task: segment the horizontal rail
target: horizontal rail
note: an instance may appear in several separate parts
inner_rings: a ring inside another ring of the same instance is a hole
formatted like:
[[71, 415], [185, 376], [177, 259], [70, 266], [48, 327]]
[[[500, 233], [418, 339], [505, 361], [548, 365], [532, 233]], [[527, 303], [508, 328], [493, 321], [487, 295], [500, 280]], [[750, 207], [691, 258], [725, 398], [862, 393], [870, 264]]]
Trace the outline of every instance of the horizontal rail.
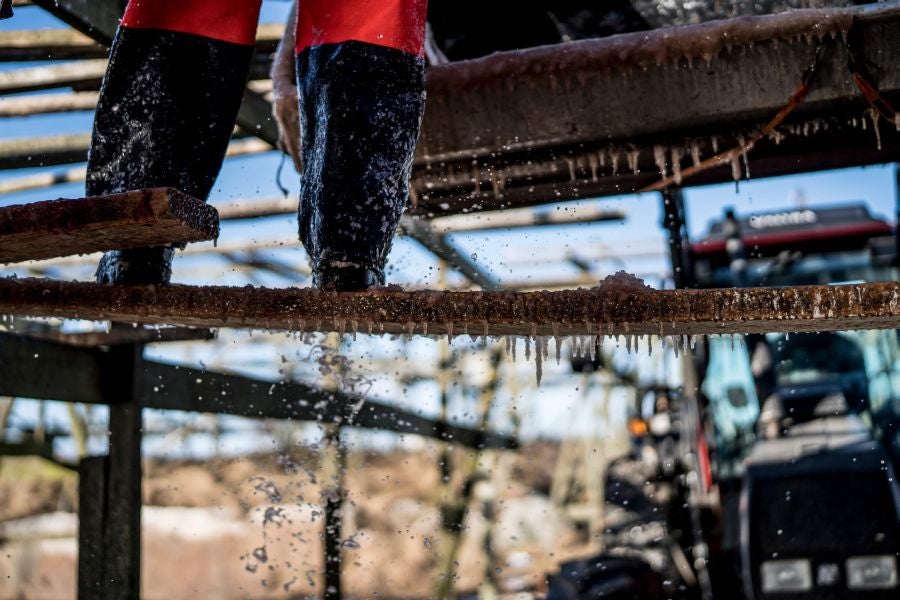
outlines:
[[608, 279], [597, 288], [546, 292], [457, 292], [381, 290], [351, 293], [322, 292], [312, 289], [197, 286], [118, 286], [28, 278], [0, 278], [0, 314], [210, 327], [226, 327], [292, 331], [309, 330], [351, 333], [510, 335], [641, 335], [648, 334], [683, 335], [785, 331], [792, 332], [900, 328], [900, 283], [883, 283], [765, 288], [655, 291], [638, 284]]

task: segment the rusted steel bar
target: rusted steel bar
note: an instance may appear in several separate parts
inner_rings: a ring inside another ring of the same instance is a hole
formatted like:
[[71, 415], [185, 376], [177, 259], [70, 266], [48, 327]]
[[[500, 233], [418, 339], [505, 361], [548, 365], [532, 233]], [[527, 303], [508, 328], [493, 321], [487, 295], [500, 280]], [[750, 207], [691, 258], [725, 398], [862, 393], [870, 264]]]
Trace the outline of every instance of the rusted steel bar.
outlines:
[[[479, 60], [436, 66], [429, 71], [429, 98], [413, 180], [417, 196], [416, 211], [425, 214], [454, 213], [464, 209], [505, 207], [636, 191], [744, 142], [782, 109], [815, 55], [819, 40], [826, 46], [808, 97], [775, 132], [757, 144], [749, 158], [754, 177], [885, 162], [900, 158], [900, 135], [882, 119], [880, 148], [871, 122], [865, 131], [862, 115], [868, 106], [854, 83], [843, 35], [857, 21], [862, 55], [878, 65], [881, 96], [893, 100], [900, 97], [900, 48], [891, 41], [900, 37], [900, 7], [797, 11], [779, 15], [728, 20], [496, 54]], [[684, 185], [720, 182], [746, 176], [739, 161], [725, 164], [685, 180]]]
[[171, 188], [157, 188], [82, 199], [65, 199], [4, 207], [0, 209], [0, 263], [6, 263], [117, 249], [208, 240], [218, 237], [218, 219], [215, 209], [198, 200]]
[[900, 282], [773, 288], [655, 291], [640, 285], [607, 280], [598, 288], [547, 292], [456, 292], [383, 290], [353, 293], [322, 292], [312, 289], [273, 289], [248, 287], [138, 286], [105, 286], [89, 283], [7, 278], [0, 281], [0, 312], [20, 316], [39, 316], [209, 327], [229, 327], [300, 331], [325, 331], [386, 333], [498, 335], [635, 335], [652, 334], [677, 335], [790, 331], [821, 331], [900, 328]]

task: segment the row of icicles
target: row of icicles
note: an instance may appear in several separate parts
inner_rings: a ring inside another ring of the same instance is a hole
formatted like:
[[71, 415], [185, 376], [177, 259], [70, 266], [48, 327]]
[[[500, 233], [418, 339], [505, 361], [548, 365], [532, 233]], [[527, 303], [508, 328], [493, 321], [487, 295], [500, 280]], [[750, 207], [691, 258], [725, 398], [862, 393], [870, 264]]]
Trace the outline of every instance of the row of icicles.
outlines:
[[[574, 183], [580, 181], [582, 172], [595, 184], [603, 175], [601, 171], [609, 169], [614, 177], [626, 170], [634, 175], [641, 173], [639, 165], [642, 149], [634, 144], [621, 145], [613, 145], [603, 149], [573, 156], [563, 157], [568, 168], [570, 181]], [[692, 166], [697, 166], [706, 158], [702, 150], [704, 143], [709, 145], [713, 155], [719, 154], [724, 137], [713, 135], [706, 138], [687, 138], [683, 144], [667, 145], [653, 145], [652, 150], [654, 161], [660, 175], [664, 180], [671, 173], [677, 186], [681, 184], [681, 173], [688, 157]], [[861, 116], [845, 120], [816, 118], [798, 123], [784, 123], [768, 136], [777, 145], [790, 137], [807, 137], [835, 127], [848, 126], [866, 131], [872, 128], [877, 149], [882, 150], [881, 131], [881, 119], [876, 111], [867, 108]], [[476, 194], [481, 192], [483, 176], [482, 169], [486, 167], [494, 195], [500, 198], [505, 191], [508, 177], [517, 177], [517, 170], [524, 168], [513, 165], [503, 168], [481, 165], [474, 159], [469, 167], [471, 173], [454, 173], [453, 163], [448, 165], [449, 173], [441, 177], [442, 183], [449, 184], [463, 176], [459, 183], [474, 183]], [[734, 182], [750, 178], [749, 160], [745, 152], [731, 159], [731, 169]], [[753, 134], [749, 132], [745, 134], [735, 134], [734, 139], [741, 148]], [[900, 132], [900, 112], [891, 124]]]

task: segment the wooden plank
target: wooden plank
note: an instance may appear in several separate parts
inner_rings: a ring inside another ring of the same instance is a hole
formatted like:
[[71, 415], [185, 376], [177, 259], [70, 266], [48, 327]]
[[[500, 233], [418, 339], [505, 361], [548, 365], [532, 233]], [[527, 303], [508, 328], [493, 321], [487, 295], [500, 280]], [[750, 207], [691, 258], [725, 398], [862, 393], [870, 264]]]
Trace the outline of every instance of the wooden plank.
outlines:
[[6, 263], [109, 250], [208, 240], [218, 237], [218, 219], [215, 209], [172, 188], [157, 188], [82, 199], [62, 199], [0, 208], [0, 263]]
[[322, 292], [314, 289], [279, 289], [213, 286], [120, 286], [26, 278], [0, 279], [0, 312], [20, 316], [42, 316], [205, 327], [230, 327], [297, 331], [310, 330], [366, 333], [371, 323], [373, 333], [460, 334], [521, 335], [657, 334], [680, 335], [788, 331], [792, 332], [900, 328], [900, 282], [770, 288], [653, 291], [641, 285], [607, 279], [597, 288], [546, 292], [458, 292], [382, 290], [353, 293]]

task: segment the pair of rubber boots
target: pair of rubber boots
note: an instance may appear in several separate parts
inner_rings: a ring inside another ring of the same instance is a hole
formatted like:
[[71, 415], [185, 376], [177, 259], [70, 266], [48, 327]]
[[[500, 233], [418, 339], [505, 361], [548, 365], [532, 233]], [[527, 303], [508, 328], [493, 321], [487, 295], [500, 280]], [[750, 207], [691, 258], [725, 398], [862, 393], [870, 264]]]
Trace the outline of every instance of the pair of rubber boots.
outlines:
[[[299, 237], [309, 255], [315, 286], [329, 290], [360, 290], [384, 284], [384, 267], [396, 227], [408, 199], [408, 183], [424, 105], [424, 63], [422, 57], [375, 45], [352, 41], [311, 47], [296, 56], [302, 135], [302, 165], [299, 211]], [[225, 157], [253, 57], [253, 48], [177, 32], [121, 27], [113, 44], [95, 119], [85, 191], [92, 196], [153, 187], [173, 187], [204, 201], [208, 197]], [[103, 283], [160, 284], [169, 282], [174, 248], [160, 247], [107, 252], [99, 264], [96, 278]]]

